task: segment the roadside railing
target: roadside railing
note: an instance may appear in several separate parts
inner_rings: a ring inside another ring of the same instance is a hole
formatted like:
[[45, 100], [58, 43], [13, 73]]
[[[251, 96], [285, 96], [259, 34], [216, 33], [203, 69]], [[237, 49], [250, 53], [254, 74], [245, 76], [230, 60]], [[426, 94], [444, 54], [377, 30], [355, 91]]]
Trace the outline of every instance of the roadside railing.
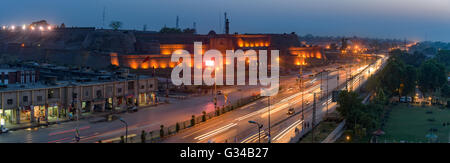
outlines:
[[[184, 121], [178, 122], [169, 126], [160, 125], [160, 129], [151, 131], [146, 133], [145, 138], [145, 143], [156, 143], [160, 142], [165, 138], [175, 135], [177, 133], [182, 132], [182, 130], [192, 127], [224, 114], [237, 108], [241, 107], [257, 100], [261, 98], [261, 96], [257, 95], [256, 96], [252, 96], [244, 98], [238, 100], [233, 104], [222, 107], [213, 111], [207, 112], [203, 112], [203, 114], [190, 116], [192, 117]], [[141, 134], [137, 135], [128, 135], [127, 143], [141, 143], [142, 141]], [[101, 142], [104, 143], [121, 143], [121, 139], [120, 137]]]

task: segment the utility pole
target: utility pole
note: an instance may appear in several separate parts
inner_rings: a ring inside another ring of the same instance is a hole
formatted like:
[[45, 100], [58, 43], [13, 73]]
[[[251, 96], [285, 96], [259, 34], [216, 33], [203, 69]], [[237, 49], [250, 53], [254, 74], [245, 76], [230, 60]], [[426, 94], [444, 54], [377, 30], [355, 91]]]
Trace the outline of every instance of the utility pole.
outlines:
[[313, 108], [312, 123], [311, 125], [312, 129], [311, 133], [312, 135], [312, 143], [314, 143], [314, 128], [315, 124], [316, 110], [316, 93], [314, 93], [313, 100]]
[[326, 74], [326, 82], [327, 86], [326, 91], [326, 108], [327, 106], [326, 110], [326, 114], [328, 117], [328, 102], [329, 104], [328, 95], [328, 79], [329, 81], [328, 76], [328, 71]]
[[268, 129], [269, 127], [268, 136], [268, 143], [271, 143], [271, 132], [270, 117], [270, 96], [268, 96]]
[[302, 72], [303, 67], [303, 63], [301, 63], [300, 66], [300, 82], [301, 96], [302, 94], [301, 99], [302, 100], [301, 103], [302, 119], [303, 121], [304, 119], [304, 100], [303, 96], [304, 97], [303, 82], [303, 70]]

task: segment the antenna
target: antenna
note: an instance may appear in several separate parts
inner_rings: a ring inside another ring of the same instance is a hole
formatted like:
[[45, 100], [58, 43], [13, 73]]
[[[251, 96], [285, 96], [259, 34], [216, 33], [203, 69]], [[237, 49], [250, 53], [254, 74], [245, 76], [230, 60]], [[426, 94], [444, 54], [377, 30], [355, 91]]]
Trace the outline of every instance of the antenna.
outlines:
[[180, 17], [176, 16], [176, 27], [178, 30], [179, 26], [179, 18]]
[[105, 12], [106, 8], [106, 7], [103, 8], [102, 19], [102, 28], [106, 27], [105, 26], [105, 14], [106, 10]]
[[193, 22], [193, 28], [196, 34], [197, 29], [196, 31], [196, 22]]

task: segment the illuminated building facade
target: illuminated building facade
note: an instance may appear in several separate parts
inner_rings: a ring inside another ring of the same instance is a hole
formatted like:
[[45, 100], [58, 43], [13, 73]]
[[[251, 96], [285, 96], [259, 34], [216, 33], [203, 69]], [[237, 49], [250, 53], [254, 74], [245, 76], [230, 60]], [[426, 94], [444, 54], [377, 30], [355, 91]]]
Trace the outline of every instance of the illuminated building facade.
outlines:
[[[170, 58], [172, 53], [177, 50], [186, 50], [193, 54], [194, 48], [194, 42], [202, 42], [202, 53], [208, 50], [213, 49], [219, 50], [225, 57], [226, 50], [236, 50], [240, 49], [244, 50], [269, 50], [280, 50], [280, 65], [282, 65], [281, 69], [285, 68], [296, 68], [297, 62], [300, 60], [306, 62], [310, 60], [318, 60], [320, 61], [326, 59], [323, 54], [322, 48], [318, 47], [302, 47], [296, 34], [216, 34], [213, 30], [206, 35], [188, 34], [161, 34], [157, 33], [145, 34], [136, 33], [136, 37], [139, 41], [136, 45], [136, 49], [142, 49], [133, 54], [126, 54], [110, 53], [112, 65], [128, 67], [135, 69], [168, 68], [173, 68], [178, 63], [170, 62]], [[150, 45], [152, 46], [142, 47], [146, 45]]]

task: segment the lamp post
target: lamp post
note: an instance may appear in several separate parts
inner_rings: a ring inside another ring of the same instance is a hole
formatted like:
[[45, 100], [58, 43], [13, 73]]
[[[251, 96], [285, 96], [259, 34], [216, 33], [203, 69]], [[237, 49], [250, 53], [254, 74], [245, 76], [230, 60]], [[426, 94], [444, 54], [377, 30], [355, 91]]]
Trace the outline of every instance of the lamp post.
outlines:
[[271, 143], [271, 132], [270, 117], [270, 96], [266, 96], [268, 97], [268, 129], [269, 127], [268, 136], [268, 143]]
[[127, 143], [128, 135], [128, 125], [126, 121], [125, 121], [121, 118], [118, 119], [125, 124], [126, 128], [125, 142], [126, 143]]
[[301, 99], [302, 100], [301, 103], [302, 101], [301, 106], [302, 116], [302, 120], [304, 120], [304, 96], [303, 81], [303, 65], [305, 64], [304, 62], [300, 64], [300, 78], [301, 96], [302, 94]]
[[248, 121], [249, 123], [256, 124], [258, 128], [258, 135], [259, 143], [261, 143], [260, 134], [261, 134], [260, 130], [263, 126], [264, 125], [257, 123], [259, 122], [252, 121]]
[[217, 98], [216, 83], [216, 69], [214, 67], [215, 65], [214, 61], [210, 60], [206, 60], [208, 61], [205, 61], [205, 65], [211, 68], [214, 68], [214, 92], [213, 91], [214, 95], [214, 101], [213, 99], [214, 104], [214, 108], [216, 111], [217, 107]]

